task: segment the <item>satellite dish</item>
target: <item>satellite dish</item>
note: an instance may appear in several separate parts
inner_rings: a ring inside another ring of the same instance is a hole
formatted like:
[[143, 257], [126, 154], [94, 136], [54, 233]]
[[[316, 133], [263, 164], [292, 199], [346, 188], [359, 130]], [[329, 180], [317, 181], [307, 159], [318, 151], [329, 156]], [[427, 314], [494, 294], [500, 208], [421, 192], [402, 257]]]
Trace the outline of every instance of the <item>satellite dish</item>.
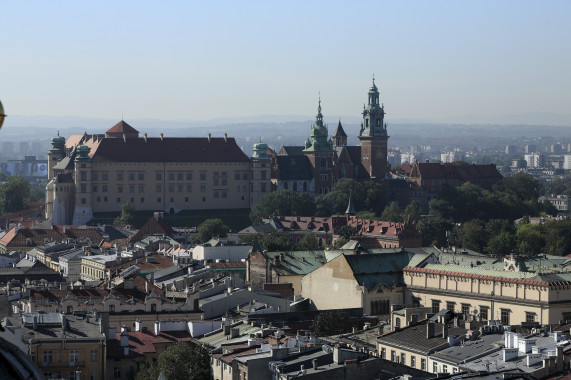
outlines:
[[478, 310], [476, 307], [473, 311], [473, 314], [476, 315], [477, 315], [479, 311]]

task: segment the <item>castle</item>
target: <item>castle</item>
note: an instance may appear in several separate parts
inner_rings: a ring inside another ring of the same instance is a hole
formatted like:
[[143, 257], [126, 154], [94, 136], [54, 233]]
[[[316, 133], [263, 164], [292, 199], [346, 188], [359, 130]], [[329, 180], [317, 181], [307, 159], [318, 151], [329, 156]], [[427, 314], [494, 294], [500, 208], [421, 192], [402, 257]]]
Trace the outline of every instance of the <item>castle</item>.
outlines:
[[46, 187], [46, 218], [52, 219], [52, 224], [62, 225], [71, 224], [76, 225], [85, 224], [98, 212], [119, 212], [123, 203], [132, 203], [137, 211], [150, 210], [163, 210], [169, 214], [189, 209], [226, 209], [251, 208], [263, 195], [271, 190], [270, 175], [270, 158], [267, 154], [267, 145], [261, 142], [254, 145], [254, 154], [250, 158], [240, 149], [232, 137], [214, 138], [209, 134], [207, 138], [175, 138], [139, 136], [139, 132], [123, 120], [102, 134], [88, 135], [72, 135], [66, 140], [58, 135], [51, 140], [52, 147], [48, 153], [48, 183]]

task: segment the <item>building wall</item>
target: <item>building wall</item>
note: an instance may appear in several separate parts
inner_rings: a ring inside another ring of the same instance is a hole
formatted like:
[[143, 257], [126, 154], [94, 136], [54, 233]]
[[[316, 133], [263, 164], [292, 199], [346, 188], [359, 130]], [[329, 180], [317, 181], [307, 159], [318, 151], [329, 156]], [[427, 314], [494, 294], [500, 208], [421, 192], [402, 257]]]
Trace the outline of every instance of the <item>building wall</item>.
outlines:
[[326, 310], [344, 308], [359, 308], [363, 307], [363, 290], [356, 281], [349, 265], [342, 254], [341, 255], [314, 271], [304, 276], [301, 282], [301, 295], [310, 299], [317, 310]]
[[[422, 306], [431, 307], [434, 301], [440, 301], [440, 309], [447, 308], [448, 303], [455, 304], [455, 312], [461, 312], [462, 305], [467, 305], [472, 312], [476, 308], [480, 315], [487, 310], [487, 320], [493, 319], [500, 320], [503, 324], [516, 325], [526, 322], [533, 316], [533, 320], [542, 324], [558, 324], [560, 320], [568, 318], [567, 312], [571, 306], [571, 289], [567, 286], [562, 286], [556, 290], [545, 286], [510, 282], [499, 279], [494, 280], [465, 277], [446, 274], [436, 274], [412, 272], [404, 270], [404, 279], [407, 286], [407, 302], [411, 302], [413, 297], [419, 300]], [[508, 323], [503, 323], [502, 315], [510, 317]]]
[[[43, 373], [52, 373], [61, 374], [62, 378], [70, 379], [70, 373], [74, 373], [79, 368], [83, 376], [90, 379], [94, 376], [93, 379], [98, 380], [104, 379], [102, 370], [105, 357], [105, 353], [103, 341], [89, 342], [81, 343], [68, 340], [63, 347], [61, 340], [57, 340], [53, 342], [35, 342], [32, 338], [30, 346], [30, 354], [37, 365]], [[72, 365], [70, 362], [70, 351], [79, 351], [79, 357], [78, 361]], [[49, 357], [49, 355], [45, 356], [44, 352], [51, 352], [52, 362], [45, 362], [44, 359]], [[95, 350], [95, 356], [93, 359], [90, 352]]]
[[199, 245], [194, 247], [192, 253], [192, 258], [195, 260], [213, 260], [219, 259], [224, 261], [229, 260], [232, 262], [240, 261], [248, 257], [248, 253], [253, 246], [235, 245], [228, 245], [212, 247]]

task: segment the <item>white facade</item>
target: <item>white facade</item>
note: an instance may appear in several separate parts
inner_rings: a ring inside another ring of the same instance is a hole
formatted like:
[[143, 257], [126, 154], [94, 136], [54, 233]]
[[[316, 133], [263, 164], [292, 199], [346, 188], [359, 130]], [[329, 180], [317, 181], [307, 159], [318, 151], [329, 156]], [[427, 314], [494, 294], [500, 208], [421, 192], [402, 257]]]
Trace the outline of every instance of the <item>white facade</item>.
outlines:
[[540, 153], [530, 153], [532, 154], [527, 154], [523, 157], [527, 163], [527, 168], [532, 169], [542, 168], [545, 167], [545, 155], [544, 155]]
[[571, 155], [564, 155], [563, 158], [564, 158], [563, 163], [563, 169], [567, 170], [571, 170]]
[[238, 262], [248, 257], [248, 254], [252, 247], [248, 245], [223, 245], [214, 247], [210, 246], [199, 245], [194, 247], [192, 253], [192, 258], [199, 261], [206, 260], [216, 261], [217, 260], [234, 262]]

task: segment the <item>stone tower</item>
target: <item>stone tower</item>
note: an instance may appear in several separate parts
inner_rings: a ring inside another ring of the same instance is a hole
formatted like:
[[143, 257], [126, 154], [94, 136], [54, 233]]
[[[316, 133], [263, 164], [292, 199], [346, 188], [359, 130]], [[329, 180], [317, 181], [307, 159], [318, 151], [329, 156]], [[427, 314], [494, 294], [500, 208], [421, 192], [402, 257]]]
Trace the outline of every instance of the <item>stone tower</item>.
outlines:
[[261, 197], [271, 191], [271, 160], [268, 154], [268, 146], [264, 142], [263, 144], [260, 137], [260, 142], [253, 145], [253, 154], [250, 158], [252, 163], [251, 167], [250, 200], [250, 207], [253, 208], [259, 201]]
[[368, 103], [363, 110], [363, 120], [361, 127], [359, 138], [361, 147], [361, 162], [363, 166], [368, 172], [372, 179], [382, 179], [386, 176], [387, 168], [387, 144], [388, 138], [386, 126], [384, 122], [384, 108], [379, 103], [379, 93], [373, 77], [373, 83], [368, 93]]
[[310, 139], [307, 140], [303, 152], [308, 158], [313, 169], [314, 186], [316, 194], [325, 194], [332, 190], [334, 180], [333, 175], [333, 160], [335, 152], [332, 139], [328, 139], [328, 131], [327, 127], [323, 122], [323, 116], [321, 112], [321, 100], [319, 99], [318, 111], [315, 124], [312, 126]]
[[83, 225], [93, 218], [91, 194], [91, 159], [89, 156], [90, 148], [85, 145], [79, 145], [76, 150], [74, 177], [75, 189], [75, 203], [73, 219], [73, 225]]

